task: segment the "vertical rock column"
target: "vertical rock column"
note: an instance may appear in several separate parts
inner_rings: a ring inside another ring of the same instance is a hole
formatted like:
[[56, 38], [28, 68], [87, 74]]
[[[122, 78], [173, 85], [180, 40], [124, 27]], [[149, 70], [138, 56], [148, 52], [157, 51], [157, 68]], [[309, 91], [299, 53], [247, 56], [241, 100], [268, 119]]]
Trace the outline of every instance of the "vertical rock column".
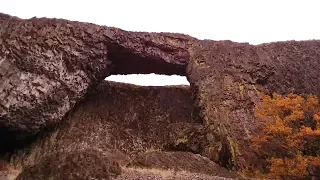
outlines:
[[237, 168], [246, 166], [256, 159], [254, 155], [248, 148], [248, 138], [259, 126], [259, 120], [255, 119], [253, 115], [254, 104], [257, 100], [257, 94], [259, 87], [254, 83], [260, 79], [267, 76], [267, 74], [261, 74], [261, 78], [258, 73], [265, 68], [260, 62], [254, 46], [247, 44], [234, 43], [229, 41], [222, 41], [218, 42], [212, 41], [203, 41], [196, 44], [189, 49], [191, 57], [188, 67], [187, 75], [192, 88], [196, 118], [201, 118], [206, 125], [213, 131], [214, 137], [212, 137], [216, 143], [206, 149], [207, 154], [215, 161], [224, 166], [231, 168]]
[[285, 95], [290, 93], [305, 94], [314, 94], [318, 95], [320, 91], [320, 65], [320, 41], [302, 41], [298, 42], [294, 41], [272, 43], [255, 46], [245, 43], [234, 43], [230, 41], [200, 41], [189, 48], [191, 58], [187, 69], [187, 76], [190, 82], [193, 93], [195, 112], [196, 118], [200, 118], [214, 132], [216, 145], [212, 147], [207, 147], [208, 154], [212, 153], [213, 160], [227, 167], [243, 168], [250, 165], [254, 165], [259, 161], [256, 156], [250, 148], [249, 136], [257, 134], [261, 128], [262, 120], [258, 119], [254, 116], [255, 104], [260, 100], [258, 94], [262, 92], [268, 94], [277, 93]]

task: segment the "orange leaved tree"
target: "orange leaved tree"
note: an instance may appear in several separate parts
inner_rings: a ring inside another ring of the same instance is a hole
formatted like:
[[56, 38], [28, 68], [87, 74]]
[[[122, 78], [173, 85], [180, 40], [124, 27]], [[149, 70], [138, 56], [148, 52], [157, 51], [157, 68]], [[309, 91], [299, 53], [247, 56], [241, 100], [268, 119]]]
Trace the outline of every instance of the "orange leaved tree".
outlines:
[[311, 95], [304, 97], [298, 95], [292, 94], [285, 96], [281, 96], [277, 94], [273, 94], [272, 96], [262, 95], [262, 102], [257, 105], [256, 114], [257, 118], [263, 119], [266, 123], [260, 135], [251, 137], [252, 145], [265, 160], [266, 158], [268, 175], [273, 178], [280, 179], [300, 179], [313, 176], [319, 176], [320, 160], [320, 105], [317, 97]]

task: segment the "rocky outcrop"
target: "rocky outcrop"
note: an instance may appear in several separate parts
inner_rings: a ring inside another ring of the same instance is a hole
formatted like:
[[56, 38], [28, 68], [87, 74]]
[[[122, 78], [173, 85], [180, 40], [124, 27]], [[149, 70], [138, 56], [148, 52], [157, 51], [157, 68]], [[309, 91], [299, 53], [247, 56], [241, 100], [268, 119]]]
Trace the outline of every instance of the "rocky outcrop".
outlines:
[[[150, 87], [144, 87], [126, 84], [104, 81], [70, 112], [67, 118], [59, 125], [50, 132], [42, 134], [29, 148], [23, 149], [11, 155], [11, 164], [22, 172], [17, 179], [39, 179], [47, 177], [53, 177], [57, 179], [65, 178], [69, 179], [83, 177], [109, 177], [110, 172], [99, 167], [115, 169], [119, 164], [124, 170], [116, 179], [132, 177], [143, 178], [149, 177], [164, 178], [150, 173], [138, 173], [138, 169], [148, 169], [152, 171], [159, 168], [161, 172], [169, 171], [184, 171], [179, 175], [173, 172], [172, 177], [165, 177], [164, 179], [176, 178], [199, 177], [214, 178], [225, 177], [236, 178], [241, 177], [235, 173], [230, 172], [207, 158], [188, 152], [163, 152], [167, 150], [174, 151], [168, 148], [168, 144], [180, 141], [178, 135], [188, 134], [179, 130], [178, 125], [193, 126], [201, 126], [201, 123], [192, 120], [192, 107], [191, 92], [188, 86]], [[96, 165], [89, 164], [94, 160], [87, 159], [87, 152], [94, 152], [94, 158], [100, 159]], [[79, 152], [85, 155], [78, 156]], [[73, 168], [70, 164], [76, 164]], [[70, 155], [71, 160], [67, 159]], [[72, 174], [77, 175], [73, 178]], [[82, 171], [77, 173], [78, 169]], [[107, 163], [105, 166], [102, 162]], [[111, 164], [108, 162], [116, 162]]]
[[189, 55], [186, 49], [187, 43], [194, 38], [185, 35], [162, 33], [163, 34], [151, 33], [127, 32], [116, 28], [112, 28], [86, 23], [75, 22], [59, 19], [35, 18], [24, 20], [3, 14], [0, 15], [0, 127], [19, 133], [34, 134], [40, 130], [58, 123], [75, 104], [81, 100], [90, 88], [94, 88], [102, 79], [111, 74], [150, 73], [185, 75], [185, 69]]
[[51, 19], [37, 19], [23, 20], [12, 18], [3, 20], [3, 15], [0, 15], [0, 47], [0, 74], [1, 78], [0, 83], [0, 127], [4, 127], [13, 131], [33, 134], [45, 127], [51, 126], [59, 122], [72, 107], [87, 93], [88, 89], [101, 81], [108, 73], [110, 62], [107, 57], [107, 47], [103, 45], [102, 34], [91, 31], [84, 25], [78, 24], [68, 25], [67, 21], [59, 21]]
[[[245, 43], [236, 43], [229, 41], [201, 41], [189, 49], [191, 58], [188, 67], [188, 78], [190, 82], [194, 99], [195, 107], [194, 115], [205, 123], [210, 126], [215, 135], [217, 141], [229, 150], [220, 152], [230, 152], [232, 156], [227, 156], [230, 167], [241, 168], [259, 164], [259, 160], [255, 158], [255, 154], [250, 150], [248, 138], [250, 135], [254, 135], [258, 132], [262, 122], [254, 116], [255, 103], [259, 101], [259, 93], [263, 92], [269, 94], [276, 92], [281, 94], [294, 93], [307, 93], [318, 94], [320, 87], [318, 83], [320, 79], [320, 68], [318, 65], [320, 62], [320, 41], [282, 42], [266, 44], [255, 46]], [[219, 153], [222, 157], [224, 153]]]
[[[192, 106], [191, 93], [188, 86], [150, 87], [143, 87], [127, 84], [104, 81], [70, 112], [65, 121], [49, 132], [43, 133], [33, 145], [29, 148], [22, 150], [22, 154], [17, 154], [13, 156], [11, 162], [15, 167], [19, 168], [35, 164], [45, 156], [49, 156], [53, 153], [58, 152], [68, 152], [80, 149], [85, 149], [90, 148], [98, 150], [116, 159], [124, 166], [130, 163], [130, 157], [136, 154], [149, 150], [165, 150], [165, 147], [169, 140], [169, 129], [170, 124], [183, 123], [189, 123], [198, 124], [192, 118]], [[171, 135], [171, 139], [175, 139]]]
[[[122, 164], [129, 163], [125, 155], [130, 156], [149, 149], [184, 150], [204, 155], [225, 167], [237, 169], [259, 164], [254, 152], [250, 150], [248, 136], [258, 133], [263, 122], [254, 116], [255, 103], [259, 102], [259, 93], [307, 93], [318, 94], [320, 77], [320, 41], [295, 41], [271, 43], [254, 46], [247, 43], [238, 43], [227, 41], [198, 40], [182, 34], [133, 32], [129, 32], [114, 28], [58, 19], [36, 18], [24, 20], [6, 15], [0, 13], [0, 133], [1, 137], [17, 136], [23, 133], [34, 134], [45, 128], [58, 124], [65, 116], [65, 122], [60, 124], [44, 139], [38, 142], [31, 152], [37, 152], [32, 156], [34, 164], [50, 151], [72, 150], [91, 147], [122, 159]], [[134, 86], [126, 87], [121, 85], [104, 83], [97, 90], [90, 93], [102, 79], [111, 74], [149, 73], [186, 75], [190, 83], [191, 90], [181, 87], [158, 88], [154, 87], [148, 88]], [[80, 105], [72, 108], [86, 96], [86, 100]], [[173, 131], [180, 128], [182, 131]], [[114, 149], [120, 152], [114, 153]]]

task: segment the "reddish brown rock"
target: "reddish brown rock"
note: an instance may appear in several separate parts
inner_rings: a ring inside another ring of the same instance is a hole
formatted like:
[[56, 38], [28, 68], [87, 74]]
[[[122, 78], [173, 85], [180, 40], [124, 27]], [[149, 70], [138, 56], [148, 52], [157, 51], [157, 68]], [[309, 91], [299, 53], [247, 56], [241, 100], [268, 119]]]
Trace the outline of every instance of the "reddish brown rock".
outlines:
[[[100, 161], [95, 165], [90, 165], [90, 162], [87, 163], [85, 158], [81, 160], [80, 164], [84, 164], [86, 169], [84, 170], [78, 166], [71, 168], [64, 159], [58, 158], [58, 160], [52, 159], [58, 155], [64, 158], [70, 154], [78, 153], [78, 150], [89, 149], [103, 155], [108, 159], [107, 163], [112, 160], [124, 167], [132, 168], [137, 170], [137, 166], [153, 170], [159, 168], [168, 168], [175, 170], [169, 177], [165, 177], [148, 173], [141, 174], [136, 172], [129, 172], [125, 171], [116, 179], [142, 179], [146, 178], [175, 179], [225, 179], [221, 177], [238, 177], [234, 172], [230, 172], [224, 168], [204, 157], [191, 153], [177, 152], [179, 153], [169, 152], [150, 153], [149, 150], [167, 150], [167, 146], [171, 141], [179, 142], [180, 134], [186, 134], [178, 125], [190, 127], [190, 133], [195, 132], [195, 136], [202, 133], [191, 129], [194, 127], [202, 132], [202, 127], [200, 123], [196, 122], [192, 119], [192, 109], [191, 92], [188, 86], [150, 87], [143, 87], [134, 85], [104, 81], [73, 109], [65, 120], [58, 127], [47, 133], [40, 135], [30, 148], [22, 149], [17, 153], [11, 156], [11, 164], [18, 168], [23, 170], [19, 178], [24, 179], [41, 178], [45, 179], [54, 175], [55, 178], [68, 177], [66, 172], [76, 174], [79, 169], [79, 173], [85, 177], [93, 177], [92, 172], [106, 176], [108, 172], [102, 173], [98, 167], [96, 171], [92, 168], [100, 166]], [[61, 163], [66, 170], [60, 171]], [[197, 141], [205, 141], [198, 137]], [[160, 170], [165, 173], [164, 169]]]
[[262, 122], [254, 117], [254, 111], [255, 103], [259, 102], [258, 92], [270, 93], [277, 92], [282, 94], [291, 93], [309, 93], [318, 94], [320, 90], [320, 85], [316, 82], [320, 82], [320, 65], [320, 41], [305, 41], [297, 42], [293, 41], [264, 44], [257, 46], [253, 46], [246, 43], [236, 43], [229, 41], [202, 41], [194, 45], [189, 49], [191, 58], [188, 67], [188, 78], [190, 82], [194, 97], [195, 117], [200, 119], [212, 129], [220, 143], [229, 150], [220, 152], [220, 156], [224, 156], [226, 151], [232, 156], [225, 156], [228, 160], [223, 160], [229, 162], [229, 167], [243, 168], [259, 163], [254, 154], [249, 147], [248, 137], [258, 132]]
[[[162, 132], [168, 132], [168, 122], [173, 123], [181, 122], [184, 117], [188, 123], [203, 122], [194, 131], [204, 137], [205, 143], [196, 144], [196, 138], [185, 144], [189, 151], [201, 152], [225, 167], [234, 168], [241, 168], [253, 165], [258, 161], [249, 147], [248, 137], [258, 132], [262, 122], [254, 117], [255, 103], [259, 101], [258, 93], [309, 93], [318, 94], [320, 89], [319, 82], [320, 41], [282, 42], [272, 43], [255, 46], [245, 43], [236, 43], [229, 41], [201, 41], [185, 35], [165, 33], [126, 32], [120, 29], [58, 19], [36, 18], [24, 20], [6, 15], [0, 13], [0, 136], [7, 137], [7, 132], [14, 131], [14, 136], [22, 132], [33, 134], [44, 128], [58, 123], [74, 105], [78, 102], [105, 77], [110, 74], [150, 73], [186, 75], [191, 84], [194, 108], [193, 115], [194, 119], [190, 118], [189, 104], [185, 107], [177, 102], [171, 106], [165, 103], [175, 101], [182, 103], [188, 103], [192, 101], [184, 96], [191, 91], [177, 98], [174, 93], [164, 92], [158, 88], [153, 88], [150, 94], [136, 87], [129, 88], [115, 87], [112, 92], [102, 97], [89, 97], [84, 104], [73, 110], [64, 125], [59, 125], [62, 134], [51, 136], [63, 139], [54, 147], [75, 149], [84, 145], [107, 149], [106, 140], [125, 153], [134, 153], [138, 150], [153, 147], [160, 148], [168, 141]], [[148, 94], [148, 103], [140, 98], [134, 99], [130, 96], [126, 97], [127, 93]], [[131, 100], [139, 105], [135, 107], [122, 102]], [[199, 133], [201, 129], [212, 130], [212, 133]], [[152, 104], [156, 100], [164, 104], [159, 107]], [[120, 103], [112, 98], [123, 96]], [[157, 96], [167, 95], [165, 102]], [[177, 87], [176, 91], [185, 91]], [[104, 108], [110, 108], [107, 114]], [[118, 118], [118, 112], [124, 117]], [[89, 123], [101, 123], [96, 126]], [[213, 140], [217, 146], [211, 146]], [[210, 147], [205, 147], [208, 140]], [[100, 100], [106, 101], [111, 104], [106, 104]], [[182, 115], [185, 111], [189, 114]]]
[[110, 74], [151, 73], [185, 75], [185, 69], [189, 55], [186, 49], [187, 43], [194, 38], [184, 35], [165, 33], [154, 33], [128, 32], [118, 29], [86, 23], [75, 22], [59, 19], [35, 18], [24, 20], [0, 13], [0, 127], [12, 131], [33, 134], [46, 127], [58, 123], [73, 106], [83, 98], [90, 88], [94, 88], [104, 78]]
[[14, 131], [34, 134], [42, 128], [55, 124], [60, 121], [65, 114], [87, 93], [88, 89], [101, 81], [108, 73], [108, 69], [110, 62], [107, 57], [107, 48], [103, 42], [103, 34], [92, 31], [86, 24], [74, 23], [68, 24], [68, 21], [62, 21], [51, 19], [32, 19], [28, 20], [12, 19], [2, 19], [3, 15], [0, 15], [1, 32], [0, 37], [0, 73], [1, 77], [0, 82], [0, 127], [4, 127]]
[[[56, 152], [65, 151], [72, 151], [87, 148], [92, 148], [100, 151], [117, 160], [122, 165], [127, 165], [130, 161], [130, 156], [151, 149], [163, 149], [168, 142], [168, 135], [171, 130], [170, 124], [181, 123], [197, 123], [192, 118], [192, 109], [191, 92], [188, 86], [148, 87], [144, 87], [127, 84], [103, 81], [96, 89], [90, 92], [88, 96], [75, 107], [58, 127], [52, 130], [47, 133], [43, 133], [33, 144], [29, 149], [25, 149], [22, 154], [16, 154], [11, 159], [12, 164], [20, 168], [30, 165], [36, 164], [42, 158]], [[172, 135], [170, 139], [175, 139]]]

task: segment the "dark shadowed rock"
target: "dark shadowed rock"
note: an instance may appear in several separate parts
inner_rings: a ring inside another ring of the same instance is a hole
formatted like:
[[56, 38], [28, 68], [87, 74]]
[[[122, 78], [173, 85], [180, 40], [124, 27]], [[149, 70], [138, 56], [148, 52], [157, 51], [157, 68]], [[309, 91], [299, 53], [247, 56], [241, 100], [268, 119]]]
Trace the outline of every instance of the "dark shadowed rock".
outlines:
[[226, 138], [217, 134], [213, 126], [207, 126], [197, 123], [173, 123], [168, 126], [168, 137], [167, 143], [165, 149], [169, 151], [178, 151], [191, 152], [196, 154], [200, 154], [211, 159], [212, 161], [217, 162], [222, 166], [230, 168], [230, 164], [229, 160], [232, 158], [232, 154], [229, 150], [229, 146], [223, 142], [227, 142]]
[[16, 179], [19, 180], [30, 180], [59, 179], [77, 180], [100, 179], [109, 179], [118, 175], [121, 174], [121, 169], [118, 163], [105, 157], [102, 153], [89, 149], [83, 149], [85, 150], [80, 150], [69, 153], [69, 152], [54, 154], [43, 159], [37, 164], [33, 166], [27, 167], [22, 171]]
[[116, 28], [106, 28], [105, 31], [107, 38], [112, 43], [108, 43], [109, 52], [108, 56], [112, 61], [113, 66], [112, 70], [112, 74], [147, 74], [152, 73], [168, 75], [179, 75], [186, 76], [186, 68], [189, 58], [188, 48], [192, 42], [197, 41], [197, 39], [186, 35], [173, 33], [157, 33], [135, 32], [124, 31]]
[[24, 20], [4, 14], [0, 14], [0, 128], [4, 128], [21, 133], [34, 134], [43, 128], [58, 123], [74, 105], [81, 100], [90, 88], [94, 88], [102, 79], [111, 74], [150, 73], [185, 75], [185, 69], [189, 55], [186, 46], [193, 38], [185, 35], [165, 33], [155, 33], [129, 32], [118, 29], [86, 23], [75, 22], [59, 19], [35, 18]]
[[[254, 111], [255, 105], [259, 100], [258, 93], [262, 92], [269, 93], [277, 92], [283, 94], [292, 93], [309, 93], [318, 94], [320, 90], [320, 86], [318, 82], [320, 81], [320, 41], [282, 42], [253, 46], [246, 43], [236, 43], [229, 41], [202, 41], [194, 45], [189, 49], [191, 58], [188, 67], [188, 78], [192, 88], [195, 106], [194, 115], [205, 123], [210, 126], [216, 138], [225, 148], [221, 149], [231, 155], [224, 156], [230, 160], [223, 160], [229, 162], [228, 167], [238, 167], [242, 168], [259, 163], [254, 154], [250, 149], [248, 137], [257, 133], [261, 127], [261, 121], [254, 117]], [[220, 165], [224, 163], [219, 160]]]

